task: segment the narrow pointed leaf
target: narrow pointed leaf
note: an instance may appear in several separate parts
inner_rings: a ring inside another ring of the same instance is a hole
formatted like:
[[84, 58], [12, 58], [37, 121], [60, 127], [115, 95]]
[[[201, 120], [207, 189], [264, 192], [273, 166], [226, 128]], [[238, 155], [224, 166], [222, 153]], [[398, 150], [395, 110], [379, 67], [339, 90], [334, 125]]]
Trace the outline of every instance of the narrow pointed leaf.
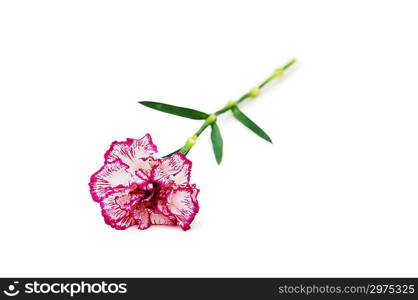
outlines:
[[223, 149], [223, 142], [221, 134], [218, 126], [216, 123], [216, 122], [211, 124], [211, 136], [212, 144], [216, 160], [218, 164], [220, 164], [222, 159]]
[[201, 120], [206, 119], [209, 115], [203, 112], [188, 108], [180, 107], [162, 103], [157, 102], [145, 101], [140, 101], [139, 103], [145, 106], [156, 110], [175, 115], [183, 117], [197, 120]]
[[236, 106], [232, 108], [232, 110], [234, 117], [238, 120], [245, 126], [251, 130], [256, 134], [267, 141], [271, 143], [272, 143], [272, 141], [268, 135], [256, 124], [243, 113], [239, 110], [240, 109]]

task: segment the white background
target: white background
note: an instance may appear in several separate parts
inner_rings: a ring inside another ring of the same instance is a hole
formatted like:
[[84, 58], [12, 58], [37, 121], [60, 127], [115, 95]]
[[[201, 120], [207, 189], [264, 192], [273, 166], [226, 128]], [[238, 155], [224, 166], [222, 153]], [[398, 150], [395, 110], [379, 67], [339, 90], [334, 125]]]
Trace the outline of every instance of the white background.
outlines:
[[[88, 1], [1, 1], [0, 8], [0, 119], [1, 137], [0, 276], [418, 276], [417, 240], [418, 176], [417, 6], [415, 1]], [[220, 167], [216, 165], [206, 131], [188, 157], [194, 162], [192, 179], [199, 187], [201, 209], [190, 231], [184, 233], [180, 228], [153, 227], [145, 231], [136, 230], [116, 231], [103, 223], [98, 204], [92, 201], [88, 189], [89, 176], [103, 164], [103, 155], [112, 141], [140, 137], [150, 132], [162, 155], [176, 149], [200, 126], [200, 122], [163, 114], [140, 106], [138, 100], [160, 101], [211, 112], [244, 93], [294, 56], [299, 63], [254, 101], [242, 106], [243, 111], [271, 135], [274, 145], [264, 142], [228, 115], [219, 119], [224, 141], [224, 160]]]

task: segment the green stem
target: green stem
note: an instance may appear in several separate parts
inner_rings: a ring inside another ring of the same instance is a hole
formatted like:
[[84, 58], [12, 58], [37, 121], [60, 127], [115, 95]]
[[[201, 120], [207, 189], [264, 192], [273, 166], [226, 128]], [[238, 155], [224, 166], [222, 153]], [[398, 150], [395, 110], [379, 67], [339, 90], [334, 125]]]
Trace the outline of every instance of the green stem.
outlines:
[[296, 59], [293, 59], [290, 61], [284, 66], [281, 68], [284, 70], [288, 69], [289, 67], [296, 63]]
[[[237, 101], [228, 103], [228, 104], [213, 114], [206, 120], [204, 122], [200, 128], [196, 132], [192, 137], [195, 140], [203, 133], [206, 128], [210, 126], [210, 124], [216, 121], [216, 116], [221, 115], [230, 110], [235, 106], [250, 98], [256, 98], [260, 92], [262, 88], [274, 79], [281, 76], [284, 71], [296, 63], [295, 59], [290, 60], [284, 67], [278, 69], [258, 86], [258, 87], [251, 90], [245, 94], [240, 97]], [[178, 151], [186, 155], [190, 151], [194, 144], [190, 144], [190, 138], [183, 147]], [[212, 118], [215, 117], [215, 119]]]
[[209, 126], [209, 123], [206, 122], [205, 121], [195, 134], [198, 138], [202, 132]]

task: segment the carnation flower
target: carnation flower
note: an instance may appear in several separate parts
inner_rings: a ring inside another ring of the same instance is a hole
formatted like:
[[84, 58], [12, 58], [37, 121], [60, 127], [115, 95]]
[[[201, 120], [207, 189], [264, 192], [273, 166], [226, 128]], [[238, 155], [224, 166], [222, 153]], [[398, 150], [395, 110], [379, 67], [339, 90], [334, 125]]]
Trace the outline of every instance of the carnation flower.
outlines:
[[189, 183], [192, 164], [183, 154], [177, 153], [165, 158], [156, 159], [152, 156], [157, 152], [157, 148], [153, 143], [150, 135], [146, 134], [142, 139], [128, 139], [122, 142], [113, 142], [110, 148], [105, 154], [104, 166], [91, 176], [90, 185], [90, 191], [94, 201], [99, 202], [105, 222], [113, 228], [122, 230], [135, 225], [140, 229], [146, 229], [153, 225], [167, 225], [178, 226], [187, 231], [199, 209], [197, 198], [199, 191], [194, 184]]
[[277, 69], [260, 84], [243, 95], [235, 101], [230, 101], [222, 108], [210, 114], [199, 110], [159, 102], [147, 101], [138, 101], [144, 106], [158, 111], [194, 120], [200, 120], [204, 122], [196, 132], [187, 139], [183, 146], [170, 154], [158, 159], [152, 156], [158, 151], [149, 134], [140, 139], [128, 139], [123, 142], [113, 142], [110, 148], [105, 154], [105, 165], [90, 177], [90, 191], [94, 201], [99, 202], [102, 210], [102, 214], [106, 223], [116, 229], [124, 229], [136, 225], [140, 229], [146, 229], [153, 225], [166, 225], [179, 226], [184, 230], [188, 230], [199, 209], [197, 198], [199, 191], [194, 184], [189, 183], [192, 163], [186, 157], [197, 142], [198, 137], [208, 128], [212, 129], [210, 137], [216, 162], [220, 164], [223, 157], [223, 140], [218, 123], [218, 116], [230, 111], [236, 120], [261, 138], [272, 144], [272, 141], [268, 134], [239, 109], [239, 104], [248, 99], [253, 99], [259, 96], [262, 89], [274, 79], [283, 75], [284, 71], [293, 65], [297, 61], [293, 59], [281, 68]]

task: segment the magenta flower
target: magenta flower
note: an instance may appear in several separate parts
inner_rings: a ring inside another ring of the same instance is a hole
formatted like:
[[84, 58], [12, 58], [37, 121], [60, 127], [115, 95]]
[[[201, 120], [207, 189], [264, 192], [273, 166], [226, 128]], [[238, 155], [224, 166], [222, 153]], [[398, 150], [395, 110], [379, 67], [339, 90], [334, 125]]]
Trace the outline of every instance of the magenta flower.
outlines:
[[177, 225], [187, 231], [199, 209], [197, 198], [199, 191], [194, 184], [189, 183], [192, 164], [182, 153], [176, 153], [169, 157], [156, 159], [151, 156], [157, 152], [157, 148], [153, 143], [150, 135], [146, 134], [142, 139], [128, 139], [123, 142], [113, 142], [110, 148], [105, 154], [105, 162], [103, 167], [91, 176], [90, 191], [94, 201], [99, 202], [102, 210], [102, 214], [106, 223], [116, 229], [124, 229], [137, 224], [139, 229], [146, 229], [152, 225]]

